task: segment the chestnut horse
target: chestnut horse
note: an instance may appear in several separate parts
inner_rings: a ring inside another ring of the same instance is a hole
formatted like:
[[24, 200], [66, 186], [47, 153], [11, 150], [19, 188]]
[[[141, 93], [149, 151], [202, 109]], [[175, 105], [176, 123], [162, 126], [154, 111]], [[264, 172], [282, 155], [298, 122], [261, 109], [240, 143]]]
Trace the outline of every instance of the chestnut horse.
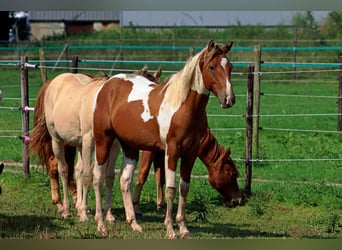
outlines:
[[[223, 197], [226, 205], [229, 207], [234, 207], [236, 201], [239, 205], [242, 200], [242, 195], [237, 183], [237, 179], [239, 176], [239, 172], [234, 162], [230, 156], [231, 151], [228, 147], [226, 151], [222, 145], [221, 147], [208, 127], [205, 134], [201, 139], [198, 154], [198, 156], [207, 168], [208, 172], [208, 179], [212, 187], [218, 191]], [[141, 192], [144, 184], [146, 182], [152, 162], [154, 162], [154, 170], [157, 187], [157, 209], [164, 211], [165, 207], [164, 198], [163, 187], [165, 183], [164, 162], [164, 152], [159, 152], [143, 151], [141, 154], [139, 167], [137, 177], [137, 182], [133, 198], [133, 202], [135, 214], [139, 216], [142, 216], [139, 205]]]
[[[53, 153], [52, 146], [52, 142], [51, 138], [45, 138], [46, 142], [42, 142], [43, 137], [40, 137], [36, 128], [31, 135], [32, 139], [30, 143], [30, 154], [37, 154], [39, 158], [39, 164], [45, 165], [50, 179], [50, 183], [52, 203], [56, 205], [58, 212], [63, 213], [63, 205], [60, 194], [59, 187], [58, 161], [57, 160]], [[68, 188], [76, 205], [77, 200], [76, 195], [76, 186], [74, 180], [74, 162], [77, 148], [65, 142], [65, 157], [68, 167]], [[52, 80], [47, 80], [44, 84], [37, 96], [35, 108], [33, 127], [39, 126], [44, 110], [44, 104], [45, 91]], [[161, 71], [160, 67], [152, 76], [148, 71], [146, 66], [134, 73], [140, 75], [141, 75], [154, 82], [158, 83], [161, 75]], [[115, 177], [110, 173], [114, 173], [114, 164], [110, 165], [108, 170], [107, 187], [108, 191], [111, 191], [113, 183], [110, 179]], [[121, 147], [116, 142], [113, 153], [113, 160], [115, 160], [120, 151]], [[94, 76], [86, 75], [93, 78], [98, 78], [99, 76]], [[102, 79], [108, 79], [104, 75]]]
[[158, 85], [138, 77], [128, 77], [124, 74], [115, 76], [105, 82], [98, 93], [94, 107], [94, 134], [96, 154], [95, 153], [94, 186], [96, 201], [96, 220], [101, 231], [107, 232], [103, 222], [101, 206], [101, 181], [105, 173], [106, 166], [110, 153], [110, 148], [114, 140], [118, 137], [124, 153], [123, 164], [120, 174], [120, 182], [124, 203], [127, 221], [135, 231], [143, 231], [136, 220], [133, 207], [131, 191], [131, 185], [133, 174], [139, 155], [139, 150], [158, 151], [165, 151], [166, 198], [167, 206], [165, 221], [167, 238], [175, 238], [176, 236], [173, 226], [172, 211], [173, 202], [176, 192], [176, 174], [177, 160], [181, 158], [180, 171], [181, 180], [179, 184], [180, 192], [176, 220], [180, 229], [180, 237], [186, 237], [190, 234], [185, 224], [185, 204], [189, 188], [192, 168], [198, 152], [200, 140], [205, 132], [207, 127], [205, 108], [211, 91], [217, 97], [222, 108], [228, 108], [234, 105], [235, 99], [231, 83], [231, 75], [232, 65], [226, 56], [232, 45], [232, 41], [222, 46], [216, 44], [212, 39], [206, 47], [187, 62], [182, 70], [170, 77], [166, 83]]

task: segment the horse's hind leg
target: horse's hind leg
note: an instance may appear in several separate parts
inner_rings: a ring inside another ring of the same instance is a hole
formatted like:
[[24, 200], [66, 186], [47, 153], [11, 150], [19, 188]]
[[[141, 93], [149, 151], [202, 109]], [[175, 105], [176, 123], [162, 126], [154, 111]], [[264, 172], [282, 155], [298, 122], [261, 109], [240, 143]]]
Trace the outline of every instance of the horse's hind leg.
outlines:
[[165, 155], [164, 152], [158, 152], [154, 158], [154, 168], [156, 184], [157, 192], [157, 210], [162, 211], [165, 215], [166, 211], [166, 206], [164, 198], [164, 192], [165, 178], [165, 174], [164, 163], [165, 165], [164, 159]]
[[147, 179], [153, 159], [154, 159], [154, 152], [150, 151], [142, 151], [140, 159], [140, 162], [138, 170], [137, 179], [137, 183], [135, 189], [135, 191], [133, 197], [133, 201], [134, 211], [137, 217], [142, 217], [142, 213], [139, 206], [140, 202], [140, 197], [143, 186], [145, 183]]
[[48, 160], [47, 165], [48, 172], [50, 180], [51, 195], [52, 201], [53, 204], [56, 205], [58, 213], [62, 213], [63, 211], [63, 205], [61, 201], [61, 199], [59, 187], [59, 181], [58, 166], [58, 162], [55, 156], [51, 156]]
[[129, 155], [133, 157], [131, 158], [127, 157], [127, 151], [124, 150], [124, 155], [123, 164], [120, 173], [120, 186], [123, 198], [126, 216], [127, 223], [131, 226], [134, 231], [142, 232], [142, 229], [138, 223], [137, 223], [134, 211], [132, 198], [131, 191], [131, 185], [135, 168], [139, 154], [139, 151], [132, 151]]
[[82, 173], [83, 169], [82, 162], [81, 154], [79, 153], [78, 152], [78, 157], [75, 168], [76, 184], [77, 194], [76, 203], [75, 207], [76, 207], [79, 219], [82, 221], [86, 220], [86, 218], [84, 219], [82, 219], [82, 211], [81, 207], [83, 195], [82, 194], [82, 187], [83, 189], [82, 180]]
[[54, 140], [52, 140], [52, 147], [56, 158], [58, 162], [58, 170], [60, 177], [61, 175], [63, 190], [63, 198], [64, 196], [63, 203], [63, 210], [62, 217], [64, 218], [71, 217], [70, 208], [70, 203], [68, 197], [67, 189], [68, 183], [68, 166], [66, 163], [64, 153], [64, 147], [63, 143], [59, 143]]
[[76, 148], [68, 144], [66, 144], [65, 147], [65, 157], [68, 167], [68, 186], [69, 192], [71, 193], [75, 206], [77, 202], [77, 192], [75, 183], [74, 178], [74, 164], [76, 152]]
[[116, 138], [113, 143], [109, 157], [108, 164], [106, 170], [106, 178], [105, 176], [106, 184], [106, 197], [105, 208], [106, 220], [110, 223], [114, 223], [115, 219], [111, 211], [112, 197], [112, 191], [114, 182], [115, 172], [115, 165], [116, 161], [121, 149], [121, 146], [118, 140]]

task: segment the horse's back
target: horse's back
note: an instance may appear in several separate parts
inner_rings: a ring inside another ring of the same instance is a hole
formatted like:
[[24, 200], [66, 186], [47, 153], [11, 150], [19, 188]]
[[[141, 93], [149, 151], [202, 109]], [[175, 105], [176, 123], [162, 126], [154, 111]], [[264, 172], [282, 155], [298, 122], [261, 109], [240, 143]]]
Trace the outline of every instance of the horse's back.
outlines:
[[49, 129], [53, 136], [60, 137], [64, 140], [76, 145], [81, 144], [81, 136], [85, 133], [90, 131], [92, 124], [92, 106], [94, 97], [99, 87], [101, 86], [102, 82], [97, 80], [93, 81], [92, 77], [82, 74], [77, 74], [66, 73], [59, 75], [52, 80], [46, 92], [44, 101], [45, 103], [45, 108], [46, 122]]

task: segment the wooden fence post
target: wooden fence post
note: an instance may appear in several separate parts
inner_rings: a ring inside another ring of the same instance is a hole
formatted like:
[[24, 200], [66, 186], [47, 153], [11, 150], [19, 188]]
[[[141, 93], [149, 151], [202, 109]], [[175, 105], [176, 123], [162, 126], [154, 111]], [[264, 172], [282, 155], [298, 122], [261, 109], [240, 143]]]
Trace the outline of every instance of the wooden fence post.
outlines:
[[74, 73], [78, 73], [78, 62], [79, 60], [77, 55], [74, 55], [72, 58], [72, 67], [71, 72]]
[[29, 128], [29, 111], [25, 108], [30, 106], [29, 105], [28, 84], [28, 69], [26, 66], [27, 60], [27, 56], [22, 56], [21, 59], [21, 102], [22, 124], [22, 151], [23, 171], [23, 175], [26, 180], [29, 176], [29, 167], [28, 146], [28, 142], [26, 139], [28, 134]]
[[42, 84], [44, 84], [47, 80], [47, 74], [45, 66], [45, 60], [44, 51], [41, 47], [39, 50], [40, 66], [41, 72]]
[[247, 95], [246, 116], [246, 165], [245, 170], [246, 176], [245, 191], [247, 196], [251, 196], [251, 186], [252, 166], [252, 143], [253, 137], [252, 139], [253, 119], [252, 113], [253, 107], [253, 86], [254, 78], [253, 74], [255, 66], [254, 68], [253, 64], [248, 66], [247, 87]]
[[258, 45], [254, 47], [255, 56], [254, 63], [254, 70], [253, 91], [253, 123], [252, 138], [253, 136], [252, 145], [253, 155], [255, 159], [259, 158], [259, 124], [260, 102], [260, 82], [261, 60], [261, 49], [259, 45]]
[[339, 83], [338, 104], [338, 131], [342, 131], [342, 56], [339, 56], [340, 69], [339, 74]]

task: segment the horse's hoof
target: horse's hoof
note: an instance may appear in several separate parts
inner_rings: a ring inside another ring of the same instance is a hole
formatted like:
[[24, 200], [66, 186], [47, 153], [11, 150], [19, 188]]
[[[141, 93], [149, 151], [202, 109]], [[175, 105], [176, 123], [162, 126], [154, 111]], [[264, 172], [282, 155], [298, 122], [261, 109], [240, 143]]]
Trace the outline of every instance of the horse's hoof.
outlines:
[[106, 221], [111, 224], [114, 224], [115, 223], [115, 219], [114, 216], [110, 215], [108, 216], [106, 216]]
[[167, 233], [166, 238], [169, 239], [175, 239], [176, 237], [176, 235], [174, 231], [173, 230], [168, 232]]
[[58, 203], [52, 203], [55, 204], [57, 208], [57, 212], [60, 214], [62, 214], [64, 210], [63, 205], [64, 204]]
[[191, 235], [189, 231], [187, 231], [182, 233], [181, 232], [180, 237], [182, 239], [191, 239]]
[[134, 231], [138, 231], [136, 232], [142, 233], [143, 231], [141, 227], [137, 222], [138, 221], [134, 220], [130, 223], [129, 223], [131, 227], [133, 230]]
[[107, 236], [108, 234], [106, 227], [103, 225], [99, 226], [98, 227], [98, 233], [103, 236]]
[[63, 212], [62, 214], [62, 218], [65, 219], [71, 218], [73, 216], [69, 213], [65, 213]]

